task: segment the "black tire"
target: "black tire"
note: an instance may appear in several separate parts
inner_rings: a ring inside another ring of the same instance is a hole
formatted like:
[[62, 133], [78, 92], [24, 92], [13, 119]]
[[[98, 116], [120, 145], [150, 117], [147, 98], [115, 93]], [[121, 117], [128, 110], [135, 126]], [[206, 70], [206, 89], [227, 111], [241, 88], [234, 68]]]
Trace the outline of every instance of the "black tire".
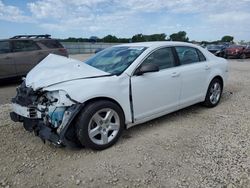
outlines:
[[[123, 112], [120, 107], [116, 104], [112, 102], [104, 100], [99, 100], [101, 101], [95, 101], [91, 103], [90, 103], [81, 111], [77, 120], [76, 121], [76, 129], [77, 137], [82, 145], [88, 148], [90, 148], [96, 150], [102, 150], [107, 148], [115, 144], [121, 135], [125, 126], [125, 120]], [[105, 112], [101, 112], [100, 111], [104, 110], [105, 109], [110, 109], [115, 112], [116, 115], [115, 115], [111, 121], [115, 120], [114, 119], [119, 117], [118, 121], [120, 126], [117, 129], [115, 136], [113, 136], [113, 131], [110, 135], [110, 132], [114, 130], [108, 130], [108, 128], [100, 127], [103, 126], [105, 122], [107, 127], [108, 123], [101, 120], [102, 121], [100, 121], [102, 125], [98, 127], [98, 125], [94, 119], [94, 115], [98, 114], [98, 118], [99, 117], [99, 111], [100, 113], [100, 115]], [[104, 134], [109, 135], [108, 138], [112, 139], [111, 141], [105, 144], [99, 144], [92, 140], [99, 140], [95, 137], [100, 137], [100, 141], [102, 139], [103, 133], [101, 133], [105, 128], [106, 133]], [[89, 132], [90, 127], [92, 122], [95, 127], [91, 130], [98, 128], [98, 132], [100, 132], [94, 137], [90, 137]], [[99, 128], [101, 129], [103, 130], [99, 130]]]
[[[210, 83], [207, 91], [205, 101], [203, 103], [205, 106], [211, 108], [217, 106], [219, 104], [223, 90], [223, 85], [221, 80], [217, 78], [214, 78]], [[220, 89], [219, 96], [217, 97], [213, 96], [215, 97], [210, 96], [212, 95], [213, 86], [214, 88], [215, 84], [219, 84]], [[213, 100], [210, 98], [214, 98], [214, 100]], [[215, 99], [216, 97], [216, 101]]]
[[242, 59], [246, 59], [246, 54], [244, 53], [240, 55], [241, 60]]

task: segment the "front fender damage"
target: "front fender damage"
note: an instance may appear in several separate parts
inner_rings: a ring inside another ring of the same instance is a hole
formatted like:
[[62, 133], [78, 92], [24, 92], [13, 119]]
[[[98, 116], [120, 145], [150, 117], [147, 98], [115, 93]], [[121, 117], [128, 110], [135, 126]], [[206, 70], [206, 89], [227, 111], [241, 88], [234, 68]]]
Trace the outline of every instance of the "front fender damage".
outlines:
[[73, 127], [74, 126], [73, 121], [84, 105], [79, 103], [70, 107], [65, 111], [63, 119], [61, 124], [58, 128], [56, 132], [56, 133], [50, 128], [47, 126], [42, 125], [42, 126], [38, 127], [40, 128], [38, 135], [43, 141], [48, 140], [57, 145], [74, 147], [78, 145], [77, 144], [75, 141], [75, 136], [73, 132], [71, 130]]

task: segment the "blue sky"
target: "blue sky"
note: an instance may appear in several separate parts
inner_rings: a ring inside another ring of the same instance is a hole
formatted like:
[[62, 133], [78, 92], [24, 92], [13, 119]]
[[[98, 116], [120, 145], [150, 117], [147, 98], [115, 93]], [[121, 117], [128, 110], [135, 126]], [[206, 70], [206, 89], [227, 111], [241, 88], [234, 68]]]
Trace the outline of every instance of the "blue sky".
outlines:
[[183, 30], [187, 32], [188, 36], [191, 40], [216, 40], [225, 35], [233, 35], [237, 41], [243, 40], [250, 41], [250, 0], [209, 0], [132, 0], [34, 0], [0, 0], [0, 38], [4, 38], [19, 34], [50, 34], [56, 38], [102, 36], [110, 34], [120, 37], [129, 37], [139, 33], [147, 34], [160, 33], [165, 33], [168, 35]]

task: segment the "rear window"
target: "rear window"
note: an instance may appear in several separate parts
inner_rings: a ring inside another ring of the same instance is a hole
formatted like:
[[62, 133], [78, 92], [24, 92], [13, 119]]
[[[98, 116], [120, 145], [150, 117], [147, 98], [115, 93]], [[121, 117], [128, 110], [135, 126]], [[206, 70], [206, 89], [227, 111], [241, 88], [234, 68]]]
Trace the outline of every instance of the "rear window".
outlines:
[[206, 59], [202, 52], [200, 50], [196, 49], [197, 52], [199, 57], [200, 61], [206, 61]]
[[54, 40], [46, 40], [42, 41], [38, 41], [41, 43], [47, 47], [48, 48], [52, 48], [50, 49], [57, 48], [63, 48], [63, 47], [58, 41]]
[[10, 48], [9, 43], [8, 41], [0, 41], [0, 54], [9, 53], [10, 52]]

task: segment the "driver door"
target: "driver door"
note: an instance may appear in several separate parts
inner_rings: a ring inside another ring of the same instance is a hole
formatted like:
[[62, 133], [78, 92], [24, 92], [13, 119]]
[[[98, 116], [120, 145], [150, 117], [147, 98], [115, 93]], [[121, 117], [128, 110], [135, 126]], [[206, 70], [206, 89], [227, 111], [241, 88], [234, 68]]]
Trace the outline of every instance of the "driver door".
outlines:
[[135, 75], [131, 77], [132, 94], [134, 115], [135, 122], [154, 118], [168, 113], [174, 111], [178, 109], [180, 93], [181, 89], [181, 82], [179, 68], [176, 64], [175, 58], [173, 54], [172, 48], [168, 47], [163, 47], [165, 48], [158, 49], [152, 53], [146, 58], [142, 64], [149, 63], [155, 64], [159, 67], [159, 71], [157, 72], [146, 73], [142, 75]]

